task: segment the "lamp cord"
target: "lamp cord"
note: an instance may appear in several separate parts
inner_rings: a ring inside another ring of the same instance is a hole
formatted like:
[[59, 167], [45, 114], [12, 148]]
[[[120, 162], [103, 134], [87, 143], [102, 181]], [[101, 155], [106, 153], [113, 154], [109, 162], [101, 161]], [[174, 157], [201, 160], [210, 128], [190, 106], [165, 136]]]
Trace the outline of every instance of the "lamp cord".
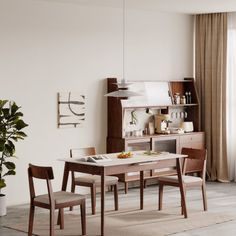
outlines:
[[125, 0], [123, 0], [123, 78], [124, 82], [126, 81], [125, 68], [125, 48], [126, 36], [125, 32], [126, 34], [126, 26], [125, 28], [126, 24], [125, 26], [126, 20], [126, 4]]

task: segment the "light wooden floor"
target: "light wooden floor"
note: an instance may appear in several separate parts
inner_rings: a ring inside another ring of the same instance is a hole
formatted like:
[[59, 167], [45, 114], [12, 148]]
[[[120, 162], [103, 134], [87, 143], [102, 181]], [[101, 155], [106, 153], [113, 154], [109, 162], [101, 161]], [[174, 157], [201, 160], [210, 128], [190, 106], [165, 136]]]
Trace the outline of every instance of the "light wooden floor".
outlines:
[[[211, 182], [207, 184], [207, 195], [208, 201], [209, 211], [214, 212], [236, 212], [236, 183], [219, 183]], [[202, 228], [191, 230], [181, 233], [173, 234], [176, 236], [212, 236], [210, 235], [219, 236], [236, 236], [236, 220], [228, 222]], [[15, 218], [22, 217], [28, 217], [28, 205], [21, 205], [8, 208], [8, 214], [4, 217], [0, 217], [0, 236], [24, 236], [28, 234], [24, 233], [18, 232], [17, 231], [9, 229], [3, 227], [4, 223], [5, 222]], [[164, 191], [164, 207], [168, 207], [168, 204], [179, 204], [179, 191], [175, 188], [167, 187]], [[187, 191], [187, 205], [192, 207], [202, 209], [202, 204], [200, 191], [196, 189]], [[119, 202], [122, 207], [122, 202], [137, 201], [137, 204], [139, 204], [139, 188], [134, 188], [129, 190], [129, 192], [126, 196], [121, 189], [119, 193]], [[145, 190], [145, 194], [146, 198], [152, 197], [157, 198], [157, 186], [148, 186]], [[106, 207], [112, 209], [113, 207], [113, 194], [107, 192], [106, 199]], [[86, 205], [88, 206], [87, 213], [91, 215], [90, 202], [89, 197]], [[99, 196], [97, 196], [97, 204], [99, 209]]]

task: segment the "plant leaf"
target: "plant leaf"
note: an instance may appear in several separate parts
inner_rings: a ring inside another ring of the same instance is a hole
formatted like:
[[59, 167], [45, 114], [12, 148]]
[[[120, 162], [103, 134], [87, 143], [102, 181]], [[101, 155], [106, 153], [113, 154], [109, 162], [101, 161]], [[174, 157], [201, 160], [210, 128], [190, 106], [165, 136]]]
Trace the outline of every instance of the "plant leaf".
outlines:
[[15, 146], [11, 140], [8, 140], [7, 142], [10, 147], [11, 145], [12, 150], [15, 151]]
[[3, 108], [2, 110], [4, 118], [8, 118], [10, 115], [10, 114], [9, 110], [10, 112], [9, 108]]
[[3, 175], [3, 176], [14, 175], [17, 173], [13, 170], [9, 170], [8, 172]]
[[14, 147], [11, 146], [7, 144], [5, 144], [5, 147], [4, 154], [9, 157], [12, 156], [13, 156], [13, 155], [15, 151]]
[[0, 100], [0, 108], [1, 110], [4, 106], [8, 101], [9, 100]]
[[15, 141], [17, 142], [18, 140], [19, 139], [15, 136], [11, 136], [10, 138]]
[[13, 114], [17, 113], [16, 112], [20, 107], [17, 106], [15, 102], [14, 102], [11, 107], [11, 113]]
[[5, 133], [6, 131], [6, 127], [3, 123], [3, 125], [0, 125], [0, 131], [1, 133]]
[[5, 180], [4, 179], [0, 179], [0, 189], [6, 187]]
[[17, 137], [21, 136], [22, 137], [27, 137], [27, 136], [24, 132], [20, 131], [19, 131], [17, 132], [16, 133]]
[[4, 139], [0, 139], [0, 151], [1, 153], [4, 149], [5, 145], [5, 140]]
[[21, 112], [16, 112], [15, 114], [11, 114], [11, 118], [9, 120], [10, 123], [13, 124], [17, 122], [18, 119], [19, 121], [19, 118], [23, 116], [23, 113]]
[[28, 124], [26, 124], [23, 120], [19, 120], [16, 122], [16, 126], [15, 126], [17, 130], [20, 130], [28, 126]]
[[5, 165], [7, 169], [12, 170], [14, 170], [16, 167], [14, 163], [12, 162], [4, 162], [3, 164]]

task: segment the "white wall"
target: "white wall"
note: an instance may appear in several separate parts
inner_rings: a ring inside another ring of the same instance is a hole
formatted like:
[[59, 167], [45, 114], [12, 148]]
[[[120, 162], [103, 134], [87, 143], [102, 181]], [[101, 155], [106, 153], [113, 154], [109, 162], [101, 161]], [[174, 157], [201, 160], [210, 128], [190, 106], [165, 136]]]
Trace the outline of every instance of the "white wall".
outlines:
[[[19, 0], [0, 0], [0, 98], [14, 100], [21, 105], [25, 120], [29, 125], [26, 131], [28, 138], [17, 144], [17, 175], [7, 179], [7, 187], [4, 191], [7, 195], [9, 205], [24, 203], [29, 201], [27, 170], [28, 163], [47, 165], [53, 165], [56, 179], [54, 185], [56, 190], [60, 189], [63, 169], [63, 163], [56, 160], [61, 157], [67, 157], [70, 147], [96, 146], [98, 152], [105, 152], [106, 128], [106, 100], [103, 95], [106, 91], [105, 77], [122, 77], [122, 9], [102, 6], [89, 6], [77, 4], [74, 0], [67, 4], [65, 1]], [[191, 16], [185, 15], [136, 10], [131, 10], [132, 6], [128, 6], [127, 17], [126, 72], [128, 80], [173, 79], [181, 79], [185, 76], [192, 76], [192, 58], [193, 20]], [[87, 121], [83, 128], [57, 129], [57, 112], [56, 95], [58, 91], [72, 91], [84, 92], [87, 98]]]

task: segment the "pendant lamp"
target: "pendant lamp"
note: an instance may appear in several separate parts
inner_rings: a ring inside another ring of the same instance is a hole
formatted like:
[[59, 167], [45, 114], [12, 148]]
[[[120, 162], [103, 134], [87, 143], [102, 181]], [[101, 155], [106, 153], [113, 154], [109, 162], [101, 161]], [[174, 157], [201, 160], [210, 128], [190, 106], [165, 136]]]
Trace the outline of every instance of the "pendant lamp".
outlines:
[[115, 83], [118, 87], [118, 90], [116, 91], [114, 91], [104, 95], [104, 96], [109, 97], [125, 97], [125, 98], [129, 97], [140, 96], [141, 94], [134, 92], [129, 90], [129, 85], [133, 83], [131, 83], [126, 81], [125, 76], [125, 50], [126, 32], [126, 9], [125, 0], [123, 0], [123, 80], [122, 78], [121, 82]]

